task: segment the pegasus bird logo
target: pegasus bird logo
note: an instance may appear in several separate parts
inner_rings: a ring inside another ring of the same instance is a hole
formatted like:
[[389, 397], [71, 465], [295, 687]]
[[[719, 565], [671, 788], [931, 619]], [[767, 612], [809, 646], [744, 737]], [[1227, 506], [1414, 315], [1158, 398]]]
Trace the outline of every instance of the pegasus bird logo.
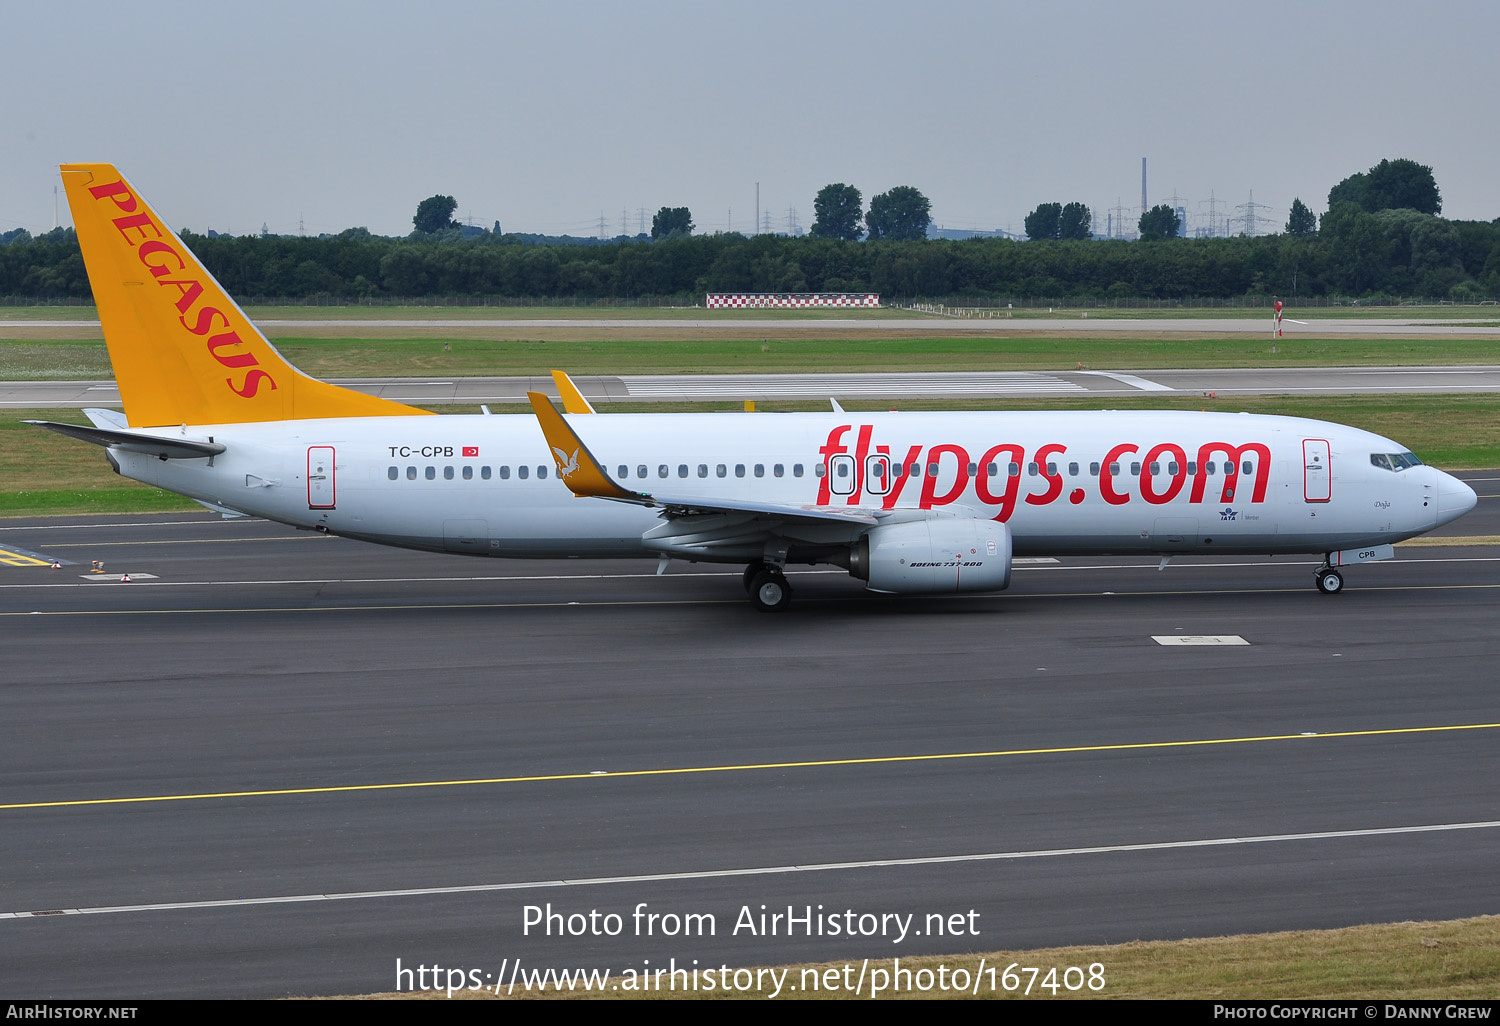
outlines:
[[578, 462], [579, 450], [575, 449], [570, 457], [562, 448], [553, 447], [552, 451], [555, 456], [559, 474], [565, 479], [578, 470], [579, 466]]

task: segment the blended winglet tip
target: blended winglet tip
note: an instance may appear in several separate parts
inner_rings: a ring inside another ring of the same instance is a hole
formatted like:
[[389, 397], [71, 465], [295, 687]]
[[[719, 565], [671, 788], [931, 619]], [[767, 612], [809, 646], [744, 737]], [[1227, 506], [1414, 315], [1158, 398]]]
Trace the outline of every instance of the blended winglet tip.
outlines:
[[640, 496], [621, 487], [612, 479], [548, 398], [542, 393], [528, 391], [527, 396], [533, 408], [561, 480], [578, 496], [596, 497], [640, 501]]
[[596, 412], [594, 408], [582, 394], [580, 390], [565, 371], [553, 369], [551, 373], [566, 412], [572, 414], [592, 414]]

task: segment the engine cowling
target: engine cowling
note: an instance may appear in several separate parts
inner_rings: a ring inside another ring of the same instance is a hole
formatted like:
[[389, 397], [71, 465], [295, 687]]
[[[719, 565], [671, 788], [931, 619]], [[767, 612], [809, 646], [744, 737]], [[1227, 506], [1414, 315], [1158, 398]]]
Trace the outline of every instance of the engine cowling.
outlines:
[[880, 526], [867, 533], [856, 543], [850, 556], [850, 573], [866, 582], [869, 590], [890, 593], [938, 593], [999, 591], [1009, 585], [1012, 557], [1012, 537], [1007, 524], [987, 519], [942, 518]]

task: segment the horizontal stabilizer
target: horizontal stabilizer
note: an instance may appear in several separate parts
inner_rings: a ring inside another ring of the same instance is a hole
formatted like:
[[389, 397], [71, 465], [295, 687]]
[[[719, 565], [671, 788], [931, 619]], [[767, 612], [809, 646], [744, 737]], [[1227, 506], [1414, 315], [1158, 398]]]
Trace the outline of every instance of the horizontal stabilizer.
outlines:
[[129, 431], [115, 430], [56, 422], [28, 420], [23, 422], [98, 445], [154, 456], [160, 459], [195, 459], [213, 457], [227, 450], [223, 444], [180, 438], [168, 438]]

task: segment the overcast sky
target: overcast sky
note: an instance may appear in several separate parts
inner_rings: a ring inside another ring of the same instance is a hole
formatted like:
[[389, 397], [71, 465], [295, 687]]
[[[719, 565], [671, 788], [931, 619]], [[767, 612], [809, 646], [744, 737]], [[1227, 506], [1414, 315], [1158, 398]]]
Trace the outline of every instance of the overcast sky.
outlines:
[[868, 198], [897, 185], [913, 185], [931, 199], [934, 222], [948, 227], [1021, 230], [1023, 217], [1040, 202], [1082, 200], [1104, 218], [1117, 203], [1139, 215], [1141, 157], [1149, 158], [1149, 202], [1178, 198], [1194, 215], [1255, 199], [1283, 221], [1294, 196], [1321, 214], [1334, 183], [1389, 156], [1432, 165], [1449, 218], [1490, 220], [1500, 215], [1500, 137], [1494, 118], [1500, 87], [1500, 5], [1491, 0], [1230, 3], [1145, 0], [1135, 3], [821, 2], [721, 4], [698, 2], [398, 3], [258, 0], [252, 4], [0, 0], [5, 49], [0, 59], [0, 228], [51, 229], [59, 162], [112, 161], [174, 227], [231, 232], [326, 233], [362, 225], [379, 234], [407, 234], [418, 201], [437, 192], [457, 197], [460, 217], [514, 231], [597, 235], [601, 212], [610, 236], [663, 206], [689, 206], [699, 231], [752, 228], [756, 197], [781, 231], [793, 206], [805, 231], [817, 189], [833, 181], [854, 184]]

